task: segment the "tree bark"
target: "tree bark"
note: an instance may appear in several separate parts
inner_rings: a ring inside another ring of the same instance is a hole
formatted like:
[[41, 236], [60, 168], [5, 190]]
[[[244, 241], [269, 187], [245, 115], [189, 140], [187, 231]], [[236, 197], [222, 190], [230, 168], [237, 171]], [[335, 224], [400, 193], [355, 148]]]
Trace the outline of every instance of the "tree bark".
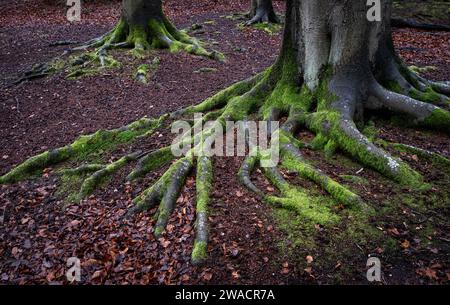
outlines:
[[279, 20], [275, 12], [273, 7], [272, 0], [251, 0], [251, 8], [248, 14], [250, 20], [246, 23], [249, 24], [264, 22], [279, 23]]

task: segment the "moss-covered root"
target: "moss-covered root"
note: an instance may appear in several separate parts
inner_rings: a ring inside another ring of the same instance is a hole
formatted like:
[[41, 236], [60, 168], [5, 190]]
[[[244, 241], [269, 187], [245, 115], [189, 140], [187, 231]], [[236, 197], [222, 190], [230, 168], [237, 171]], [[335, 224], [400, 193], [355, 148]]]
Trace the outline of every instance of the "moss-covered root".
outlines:
[[52, 74], [61, 69], [64, 67], [64, 61], [58, 57], [54, 59], [47, 63], [38, 64], [34, 66], [28, 71], [24, 73], [21, 77], [14, 81], [12, 85], [17, 85], [23, 82], [45, 77]]
[[146, 84], [148, 83], [148, 73], [150, 69], [149, 65], [147, 64], [143, 64], [138, 67], [134, 76], [135, 79], [139, 82]]
[[259, 160], [258, 156], [252, 156], [248, 155], [244, 160], [238, 173], [238, 178], [241, 183], [247, 188], [251, 191], [258, 195], [261, 199], [265, 197], [264, 191], [263, 193], [251, 180], [251, 175], [253, 171], [257, 165], [257, 162], [259, 162]]
[[206, 113], [226, 106], [229, 101], [233, 98], [241, 95], [251, 90], [257, 83], [263, 79], [267, 72], [265, 71], [242, 81], [240, 81], [224, 89], [217, 93], [213, 96], [208, 98], [202, 102], [196, 105], [190, 106], [176, 111], [171, 114], [171, 117], [176, 118], [186, 115], [196, 113]]
[[142, 177], [146, 174], [173, 160], [175, 158], [171, 151], [171, 147], [167, 146], [154, 151], [141, 158], [136, 166], [133, 170], [128, 176], [127, 179], [130, 181]]
[[0, 184], [19, 182], [41, 172], [44, 169], [68, 160], [75, 159], [82, 159], [96, 152], [109, 150], [121, 144], [127, 143], [135, 139], [136, 137], [149, 134], [159, 127], [166, 116], [163, 116], [158, 119], [149, 119], [145, 117], [126, 126], [117, 129], [109, 130], [100, 130], [93, 134], [79, 137], [76, 141], [66, 146], [52, 150], [44, 152], [36, 156], [32, 157], [16, 167], [6, 174], [0, 177]]
[[191, 169], [193, 164], [193, 157], [190, 152], [187, 156], [180, 159], [173, 163], [157, 182], [143, 192], [133, 200], [134, 206], [129, 210], [128, 215], [131, 215], [137, 212], [146, 210], [153, 207], [160, 202], [158, 213], [158, 218], [154, 233], [157, 237], [161, 235], [165, 228], [181, 189], [184, 184], [186, 177]]
[[210, 199], [210, 195], [212, 188], [212, 182], [213, 178], [212, 169], [213, 171], [212, 164], [210, 157], [200, 156], [197, 161], [197, 174], [196, 185], [197, 191], [196, 214], [196, 236], [192, 253], [192, 262], [196, 264], [200, 263], [207, 258], [208, 227], [208, 206]]
[[370, 142], [370, 140], [360, 132], [351, 120], [343, 118], [340, 113], [332, 110], [325, 110], [309, 115], [306, 121], [307, 126], [316, 133], [322, 133], [331, 139], [333, 139], [338, 147], [365, 165], [370, 167], [400, 183], [406, 186], [415, 187], [420, 187], [423, 183], [423, 179], [421, 175], [409, 167], [406, 163], [399, 159], [393, 157], [383, 150]]
[[265, 201], [282, 208], [295, 211], [298, 214], [316, 223], [324, 225], [337, 221], [338, 217], [329, 207], [318, 201], [313, 199], [305, 192], [289, 184], [282, 176], [276, 167], [262, 167], [263, 171], [266, 177], [280, 190], [282, 197], [274, 196], [266, 196]]
[[[435, 101], [443, 100], [445, 103], [445, 97], [442, 95], [450, 96], [450, 82], [435, 82], [424, 78], [420, 75], [405, 65], [401, 63], [400, 71], [403, 76], [417, 89], [421, 91], [421, 92], [425, 94], [426, 100], [431, 98]], [[446, 99], [446, 104], [448, 104], [450, 100]]]
[[434, 82], [430, 81], [430, 83], [432, 87], [432, 89], [445, 95], [450, 96], [450, 84], [449, 82], [445, 83], [439, 82]]
[[400, 70], [388, 76], [389, 80], [385, 80], [384, 84], [389, 90], [415, 99], [427, 103], [445, 107], [450, 104], [450, 99], [445, 95], [449, 95], [445, 88], [445, 84], [437, 84], [422, 77], [402, 63], [401, 62], [399, 67], [394, 68]]
[[91, 194], [100, 184], [104, 182], [119, 170], [131, 162], [137, 160], [141, 156], [142, 152], [139, 151], [134, 153], [127, 155], [96, 171], [83, 182], [79, 194], [79, 199], [85, 198]]
[[360, 197], [349, 190], [320, 171], [304, 161], [299, 151], [292, 145], [282, 145], [282, 165], [286, 168], [297, 173], [304, 178], [313, 181], [326, 191], [337, 201], [349, 207], [362, 208], [367, 208], [366, 204], [362, 201]]
[[437, 153], [433, 152], [413, 146], [405, 144], [399, 143], [391, 143], [388, 145], [390, 145], [397, 150], [401, 152], [405, 152], [409, 153], [414, 154], [422, 158], [430, 160], [438, 164], [448, 167], [450, 167], [450, 159], [447, 158]]
[[377, 84], [374, 84], [371, 88], [370, 92], [373, 97], [384, 106], [395, 112], [406, 114], [415, 119], [415, 123], [422, 126], [433, 129], [443, 131], [450, 135], [450, 112], [429, 103], [423, 102], [413, 98], [395, 92], [389, 91]]

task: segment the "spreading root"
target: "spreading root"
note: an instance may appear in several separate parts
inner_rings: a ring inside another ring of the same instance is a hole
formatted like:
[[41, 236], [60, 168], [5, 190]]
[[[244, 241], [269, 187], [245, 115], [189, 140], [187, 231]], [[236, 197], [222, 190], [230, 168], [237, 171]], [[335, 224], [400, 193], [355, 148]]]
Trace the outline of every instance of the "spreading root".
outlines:
[[94, 39], [81, 46], [72, 50], [82, 50], [90, 48], [98, 48], [98, 54], [110, 49], [127, 47], [132, 49], [133, 54], [138, 57], [144, 56], [147, 50], [158, 48], [167, 48], [174, 52], [184, 51], [191, 54], [210, 58], [220, 60], [224, 59], [221, 53], [214, 51], [210, 52], [206, 50], [201, 46], [200, 42], [183, 32], [176, 29], [170, 21], [164, 17], [162, 21], [150, 20], [146, 28], [135, 26], [129, 26], [122, 18], [112, 31], [103, 36]]
[[[120, 67], [120, 62], [113, 58], [108, 52], [114, 49], [131, 49], [132, 55], [138, 58], [145, 58], [149, 53], [148, 51], [154, 49], [168, 49], [174, 53], [183, 51], [194, 55], [201, 56], [221, 61], [225, 61], [224, 55], [216, 50], [208, 51], [203, 47], [201, 42], [191, 37], [184, 32], [177, 29], [167, 18], [163, 17], [162, 21], [150, 20], [146, 28], [136, 26], [130, 27], [122, 18], [112, 30], [99, 37], [94, 38], [82, 45], [65, 51], [63, 54], [50, 62], [37, 65], [27, 72], [12, 84], [15, 85], [27, 81], [47, 76], [63, 68], [67, 68], [68, 71], [67, 78], [72, 79], [84, 76], [95, 75], [106, 69], [115, 68]], [[135, 77], [140, 82], [146, 83], [145, 75], [143, 75], [142, 67], [139, 67]], [[68, 60], [64, 59], [67, 54], [72, 54]], [[80, 51], [81, 55], [74, 55]], [[54, 45], [62, 45], [60, 42]]]
[[[208, 246], [208, 213], [213, 181], [213, 158], [202, 153], [203, 145], [215, 135], [217, 125], [206, 128], [199, 134], [193, 133], [198, 125], [213, 120], [226, 129], [227, 121], [237, 122], [255, 118], [261, 121], [283, 121], [282, 125], [276, 130], [271, 130], [271, 143], [279, 142], [280, 163], [271, 167], [263, 166], [271, 151], [258, 146], [244, 160], [238, 174], [241, 183], [256, 194], [265, 202], [275, 207], [292, 210], [316, 223], [324, 224], [338, 219], [332, 208], [314, 200], [307, 191], [287, 181], [283, 175], [283, 170], [295, 173], [301, 178], [316, 184], [330, 195], [338, 205], [348, 209], [371, 211], [359, 196], [327, 175], [303, 157], [302, 149], [323, 149], [328, 156], [339, 150], [356, 160], [405, 186], [417, 188], [425, 185], [422, 176], [411, 168], [399, 158], [392, 156], [379, 145], [373, 143], [359, 131], [354, 121], [354, 108], [383, 108], [409, 115], [417, 125], [449, 132], [450, 122], [449, 112], [435, 105], [390, 90], [379, 84], [374, 78], [369, 80], [367, 100], [361, 102], [352, 89], [356, 85], [342, 86], [345, 94], [337, 95], [331, 91], [334, 74], [324, 75], [316, 89], [312, 90], [298, 81], [294, 55], [284, 55], [272, 67], [253, 77], [230, 86], [199, 104], [182, 109], [171, 114], [172, 118], [186, 118], [191, 121], [193, 113], [204, 113], [202, 121], [192, 123], [190, 131], [181, 136], [177, 144], [181, 146], [191, 145], [189, 150], [180, 157], [173, 156], [170, 145], [147, 153], [139, 151], [127, 155], [109, 164], [84, 164], [79, 167], [60, 171], [65, 175], [77, 175], [83, 177], [83, 183], [76, 199], [81, 199], [89, 195], [107, 179], [127, 165], [136, 163], [126, 178], [131, 182], [167, 164], [171, 164], [156, 182], [136, 197], [127, 216], [157, 207], [157, 220], [154, 234], [159, 237], [164, 231], [188, 175], [195, 167], [196, 179], [196, 236], [191, 260], [196, 263], [202, 262], [207, 256]], [[85, 160], [85, 156], [151, 134], [166, 117], [157, 120], [143, 119], [119, 129], [107, 131], [100, 131], [92, 135], [82, 137], [70, 145], [43, 153], [26, 161], [0, 178], [0, 183], [12, 183], [25, 179], [46, 168], [73, 159]], [[449, 93], [446, 85], [429, 82], [408, 71], [408, 78], [415, 80], [417, 93], [430, 87], [442, 94]], [[278, 190], [277, 195], [266, 193], [252, 181], [252, 175], [259, 171]], [[296, 136], [301, 128], [312, 131], [316, 136], [312, 143], [305, 143]], [[448, 159], [408, 146], [400, 147], [435, 158], [448, 165]], [[147, 40], [136, 39], [135, 48], [145, 48]], [[111, 43], [117, 40], [117, 34], [112, 33], [107, 40]]]

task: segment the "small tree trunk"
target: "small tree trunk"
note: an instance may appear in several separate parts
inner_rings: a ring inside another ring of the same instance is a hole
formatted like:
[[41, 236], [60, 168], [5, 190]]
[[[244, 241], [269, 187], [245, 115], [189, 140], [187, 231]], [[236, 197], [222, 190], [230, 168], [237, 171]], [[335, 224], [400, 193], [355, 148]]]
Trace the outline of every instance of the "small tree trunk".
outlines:
[[145, 50], [152, 48], [168, 48], [174, 52], [182, 50], [192, 54], [199, 55], [221, 60], [224, 56], [217, 52], [207, 52], [197, 41], [181, 31], [178, 31], [165, 15], [162, 8], [162, 0], [122, 0], [122, 12], [120, 20], [114, 29], [110, 33], [81, 48], [95, 46], [105, 50], [113, 47], [122, 46], [134, 47], [133, 53], [137, 56], [141, 56]]
[[252, 0], [251, 4], [251, 8], [248, 14], [250, 19], [246, 24], [252, 24], [256, 23], [265, 22], [279, 23], [279, 20], [273, 8], [272, 0]]

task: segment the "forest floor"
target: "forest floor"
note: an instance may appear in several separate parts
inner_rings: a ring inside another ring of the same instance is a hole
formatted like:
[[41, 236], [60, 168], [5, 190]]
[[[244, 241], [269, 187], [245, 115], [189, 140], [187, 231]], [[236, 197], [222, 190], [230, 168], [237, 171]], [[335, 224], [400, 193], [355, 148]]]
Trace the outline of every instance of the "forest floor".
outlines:
[[[67, 283], [65, 276], [67, 258], [75, 256], [82, 261], [82, 283], [189, 284], [318, 284], [323, 283], [366, 284], [366, 262], [369, 255], [380, 257], [384, 284], [448, 284], [450, 279], [449, 249], [450, 237], [449, 218], [450, 170], [418, 155], [390, 151], [401, 157], [422, 174], [432, 187], [425, 191], [403, 188], [338, 153], [327, 160], [322, 153], [306, 150], [305, 157], [333, 178], [357, 192], [378, 213], [368, 218], [366, 227], [355, 223], [355, 217], [329, 198], [322, 190], [290, 173], [284, 173], [290, 181], [305, 188], [321, 202], [333, 205], [341, 222], [325, 226], [311, 223], [292, 213], [267, 206], [239, 184], [235, 175], [243, 158], [218, 158], [214, 161], [215, 179], [209, 218], [211, 227], [207, 262], [201, 266], [192, 266], [190, 259], [194, 236], [195, 208], [195, 176], [189, 176], [166, 231], [159, 240], [154, 237], [152, 211], [141, 213], [126, 221], [122, 219], [133, 198], [158, 177], [161, 170], [145, 178], [143, 183], [124, 183], [125, 170], [86, 200], [68, 205], [65, 196], [70, 190], [59, 187], [61, 183], [50, 168], [37, 179], [0, 187], [0, 283]], [[281, 30], [267, 31], [251, 27], [242, 29], [234, 13], [247, 11], [249, 1], [165, 1], [165, 12], [179, 28], [188, 28], [193, 24], [203, 25], [193, 35], [225, 54], [228, 62], [222, 63], [181, 53], [173, 54], [163, 50], [155, 51], [146, 59], [134, 59], [124, 51], [114, 51], [112, 55], [124, 64], [120, 68], [107, 70], [98, 75], [68, 81], [63, 72], [41, 79], [10, 87], [11, 82], [35, 64], [47, 61], [60, 54], [66, 47], [49, 47], [50, 43], [62, 40], [86, 41], [105, 32], [115, 24], [120, 11], [120, 3], [101, 2], [82, 6], [82, 22], [71, 24], [65, 20], [65, 8], [38, 1], [21, 1], [5, 0], [0, 5], [0, 176], [27, 158], [49, 149], [70, 143], [82, 134], [119, 127], [145, 116], [154, 117], [201, 101], [233, 83], [265, 69], [276, 59], [281, 41]], [[399, 29], [394, 32], [395, 46], [406, 63], [420, 67], [431, 66], [423, 75], [435, 80], [450, 80], [450, 37], [448, 33]], [[374, 139], [413, 145], [450, 157], [450, 144], [447, 135], [402, 127], [389, 117], [375, 116], [368, 118], [365, 132]], [[144, 150], [157, 148], [168, 133], [166, 125], [148, 139], [107, 153], [104, 159], [113, 160], [136, 147]], [[155, 56], [161, 59], [147, 86], [133, 80], [134, 69], [142, 63], [152, 61]], [[254, 181], [269, 192], [276, 192], [255, 173]], [[312, 134], [300, 132], [302, 139], [312, 139]], [[274, 4], [282, 13], [282, 1]]]

